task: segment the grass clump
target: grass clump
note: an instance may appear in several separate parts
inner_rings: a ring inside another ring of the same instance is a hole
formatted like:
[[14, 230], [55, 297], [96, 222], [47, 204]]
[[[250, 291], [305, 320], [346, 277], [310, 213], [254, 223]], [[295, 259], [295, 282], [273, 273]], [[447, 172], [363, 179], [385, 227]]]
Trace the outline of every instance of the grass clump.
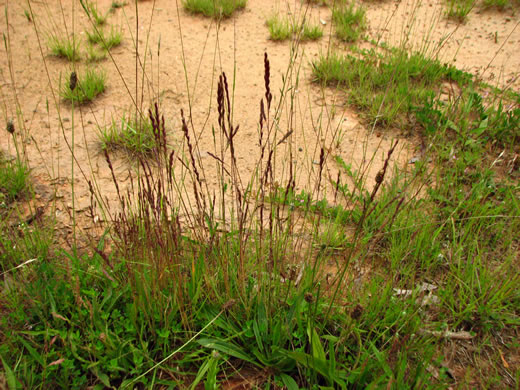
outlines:
[[56, 34], [51, 34], [48, 39], [47, 44], [52, 54], [53, 55], [60, 58], [65, 58], [71, 62], [77, 62], [80, 58], [80, 54], [79, 50], [80, 46], [80, 41], [74, 37], [61, 37]]
[[336, 35], [340, 40], [347, 42], [354, 42], [359, 39], [366, 28], [366, 22], [365, 9], [361, 6], [356, 6], [354, 2], [344, 1], [346, 2], [341, 1], [332, 11], [332, 19], [335, 27]]
[[73, 90], [71, 90], [71, 86], [69, 80], [67, 80], [61, 85], [60, 94], [63, 99], [72, 102], [81, 104], [92, 101], [97, 96], [105, 91], [106, 74], [102, 69], [88, 68], [86, 71], [78, 76], [77, 84]]
[[447, 0], [448, 9], [446, 12], [446, 16], [450, 19], [454, 20], [460, 23], [464, 23], [467, 19], [467, 16], [473, 8], [477, 0]]
[[413, 108], [435, 93], [441, 81], [454, 81], [463, 84], [468, 83], [471, 78], [468, 74], [434, 60], [430, 59], [419, 53], [409, 54], [401, 50], [393, 50], [385, 54], [378, 54], [373, 50], [361, 52], [359, 57], [348, 55], [343, 56], [333, 53], [327, 57], [323, 56], [313, 63], [313, 72], [315, 81], [344, 88], [349, 95], [350, 102], [361, 109], [370, 123], [377, 123], [383, 126], [397, 125], [404, 126], [408, 123], [407, 114], [411, 112]]
[[282, 41], [298, 35], [300, 34], [300, 38], [302, 41], [313, 40], [317, 40], [323, 36], [323, 31], [320, 25], [312, 25], [305, 21], [302, 24], [292, 20], [279, 16], [279, 14], [275, 14], [265, 21], [270, 34], [270, 39], [274, 41]]
[[101, 26], [105, 24], [107, 19], [108, 13], [106, 14], [102, 14], [98, 7], [96, 2], [90, 1], [86, 1], [85, 5], [84, 3], [84, 8], [97, 26]]
[[94, 44], [98, 44], [105, 50], [109, 50], [115, 47], [120, 45], [122, 41], [122, 32], [120, 28], [115, 28], [112, 26], [109, 33], [102, 29], [97, 29], [92, 32], [86, 31], [87, 38], [89, 43]]
[[94, 63], [99, 62], [107, 58], [107, 54], [106, 50], [102, 50], [98, 48], [94, 45], [88, 45], [86, 51], [86, 61], [89, 63]]
[[99, 131], [99, 135], [102, 149], [107, 151], [116, 150], [122, 150], [132, 156], [147, 156], [157, 149], [158, 144], [152, 123], [148, 117], [136, 119], [134, 115], [123, 115], [119, 122], [113, 120], [112, 123]]
[[25, 196], [29, 193], [30, 189], [29, 175], [30, 171], [26, 164], [17, 159], [10, 161], [5, 160], [5, 158], [0, 155], [0, 204], [8, 205], [10, 203]]
[[278, 41], [282, 41], [287, 39], [291, 37], [293, 33], [293, 29], [291, 23], [287, 18], [283, 18], [277, 13], [267, 19], [266, 24], [268, 28], [271, 40]]
[[237, 10], [245, 8], [248, 0], [183, 0], [184, 8], [190, 12], [196, 14], [203, 14], [204, 16], [216, 18], [225, 18], [229, 17]]
[[302, 40], [308, 40], [312, 41], [320, 39], [323, 35], [323, 31], [322, 27], [318, 24], [312, 25], [313, 24], [304, 23], [303, 27], [302, 36]]

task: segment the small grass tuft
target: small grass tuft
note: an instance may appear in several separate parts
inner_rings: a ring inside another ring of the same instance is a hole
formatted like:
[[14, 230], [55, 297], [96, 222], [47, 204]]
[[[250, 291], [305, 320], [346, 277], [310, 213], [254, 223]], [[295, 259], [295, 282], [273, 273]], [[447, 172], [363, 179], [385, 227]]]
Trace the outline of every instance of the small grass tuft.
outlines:
[[30, 171], [26, 164], [18, 159], [8, 161], [0, 155], [0, 205], [7, 205], [15, 200], [20, 199], [30, 191], [29, 175]]
[[270, 39], [274, 41], [282, 41], [290, 38], [295, 35], [299, 34], [301, 29], [301, 41], [316, 40], [323, 36], [323, 31], [320, 25], [311, 25], [306, 20], [303, 24], [281, 17], [277, 14], [273, 14], [266, 22], [270, 35]]
[[98, 29], [92, 32], [86, 31], [87, 38], [90, 44], [98, 44], [102, 46], [106, 51], [121, 44], [122, 40], [122, 33], [121, 28], [117, 28], [111, 27], [110, 32], [106, 32], [106, 31], [102, 29]]
[[195, 14], [202, 14], [208, 17], [212, 17], [217, 19], [230, 17], [235, 11], [245, 8], [248, 0], [183, 0], [183, 4], [186, 10]]
[[99, 49], [94, 45], [89, 45], [87, 46], [86, 55], [86, 61], [89, 63], [94, 63], [99, 62], [107, 58], [107, 54], [106, 50]]
[[475, 4], [476, 0], [448, 0], [447, 4], [449, 9], [446, 12], [446, 16], [450, 19], [456, 21], [460, 23], [464, 23], [467, 19], [468, 15], [473, 8]]
[[302, 36], [302, 40], [310, 40], [312, 41], [320, 39], [323, 35], [323, 30], [319, 24], [314, 25], [307, 23], [306, 22], [303, 26]]
[[149, 118], [140, 118], [136, 121], [135, 116], [128, 114], [124, 114], [119, 122], [113, 120], [111, 124], [99, 130], [99, 135], [102, 149], [107, 151], [118, 150], [122, 150], [133, 156], [145, 156], [150, 154], [157, 146], [157, 142], [154, 134], [154, 130], [151, 122]]
[[101, 26], [105, 24], [106, 22], [108, 13], [106, 14], [102, 14], [99, 9], [96, 2], [88, 1], [86, 4], [86, 9], [88, 12], [90, 16], [95, 23], [96, 25]]
[[354, 42], [359, 39], [366, 28], [366, 10], [361, 6], [356, 6], [354, 2], [346, 2], [344, 3], [340, 3], [332, 12], [332, 18], [336, 31], [336, 36], [340, 39], [346, 42]]
[[70, 89], [69, 79], [65, 81], [62, 86], [60, 92], [61, 97], [65, 100], [81, 104], [91, 101], [98, 95], [105, 91], [106, 73], [102, 70], [97, 70], [92, 68], [88, 68], [83, 75], [78, 77], [78, 84], [74, 90]]
[[266, 22], [269, 32], [271, 40], [276, 41], [282, 41], [287, 39], [292, 36], [293, 30], [291, 25], [288, 19], [281, 18], [278, 14], [275, 14], [269, 18]]
[[80, 41], [74, 37], [61, 37], [56, 34], [51, 34], [48, 39], [48, 46], [51, 51], [52, 55], [62, 58], [66, 58], [68, 61], [73, 62], [80, 60], [80, 54], [79, 50], [80, 46]]

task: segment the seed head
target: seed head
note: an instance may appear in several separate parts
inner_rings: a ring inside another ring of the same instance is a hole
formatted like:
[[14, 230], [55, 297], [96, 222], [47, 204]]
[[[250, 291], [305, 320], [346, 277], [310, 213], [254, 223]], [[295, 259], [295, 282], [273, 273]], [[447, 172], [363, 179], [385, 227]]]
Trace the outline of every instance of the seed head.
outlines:
[[13, 121], [10, 118], [7, 122], [6, 129], [10, 134], [13, 134], [15, 131], [15, 129]]
[[69, 87], [72, 92], [76, 88], [77, 82], [78, 81], [76, 72], [72, 71], [70, 75], [69, 86]]
[[384, 177], [384, 170], [380, 170], [377, 174], [375, 178], [376, 183], [380, 184], [383, 181]]

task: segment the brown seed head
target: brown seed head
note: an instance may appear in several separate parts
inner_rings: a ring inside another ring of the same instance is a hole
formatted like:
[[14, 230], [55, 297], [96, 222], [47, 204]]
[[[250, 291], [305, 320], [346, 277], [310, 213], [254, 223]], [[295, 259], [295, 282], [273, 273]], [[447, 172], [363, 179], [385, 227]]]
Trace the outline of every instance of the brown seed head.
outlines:
[[15, 130], [14, 124], [12, 120], [10, 118], [7, 122], [6, 129], [10, 134], [14, 134]]
[[73, 91], [76, 87], [78, 79], [77, 76], [76, 72], [72, 71], [70, 75], [69, 86], [70, 90]]

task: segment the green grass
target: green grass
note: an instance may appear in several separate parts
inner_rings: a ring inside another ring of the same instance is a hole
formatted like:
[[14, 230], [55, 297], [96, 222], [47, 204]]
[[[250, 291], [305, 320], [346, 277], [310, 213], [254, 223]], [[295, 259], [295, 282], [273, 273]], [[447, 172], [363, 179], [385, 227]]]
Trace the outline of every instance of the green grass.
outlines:
[[231, 16], [236, 11], [245, 8], [248, 0], [183, 0], [183, 6], [188, 11], [195, 14], [203, 14], [204, 16], [216, 18], [226, 18]]
[[275, 14], [266, 20], [266, 24], [268, 28], [271, 40], [276, 41], [283, 41], [299, 35], [301, 29], [301, 34], [300, 38], [302, 41], [317, 40], [323, 36], [323, 29], [318, 25], [309, 24], [306, 20], [302, 26], [299, 22], [279, 16], [279, 14]]
[[483, 7], [486, 8], [492, 8], [492, 7], [496, 8], [500, 10], [505, 10], [511, 8], [520, 6], [520, 1], [516, 0], [484, 0], [483, 3]]
[[17, 159], [11, 161], [7, 161], [0, 154], [0, 207], [7, 205], [15, 200], [28, 196], [31, 188], [29, 178], [30, 171], [26, 164]]
[[89, 63], [94, 63], [99, 62], [107, 58], [107, 54], [106, 50], [103, 50], [98, 48], [94, 45], [88, 45], [86, 51], [86, 61]]
[[111, 2], [110, 12], [115, 12], [116, 9], [122, 8], [129, 3], [125, 2], [126, 1], [117, 1], [115, 0]]
[[458, 21], [459, 23], [463, 23], [467, 20], [467, 16], [473, 8], [477, 0], [447, 0], [448, 9], [446, 12], [447, 17], [454, 20]]
[[266, 24], [270, 35], [270, 39], [276, 41], [282, 41], [290, 38], [293, 34], [293, 29], [289, 19], [280, 17], [279, 14], [275, 14], [268, 19], [267, 18]]
[[106, 74], [103, 70], [94, 68], [87, 68], [83, 73], [78, 74], [78, 82], [76, 87], [73, 92], [70, 88], [68, 79], [64, 81], [61, 87], [60, 92], [61, 97], [65, 100], [81, 104], [89, 102], [93, 100], [97, 96], [105, 91]]
[[312, 41], [320, 39], [323, 35], [323, 31], [322, 27], [318, 24], [314, 25], [313, 24], [305, 23], [303, 26], [302, 36], [302, 40], [308, 40]]
[[340, 40], [347, 42], [355, 42], [361, 37], [366, 27], [366, 22], [365, 9], [361, 6], [357, 5], [352, 1], [340, 1], [332, 11], [332, 19], [335, 27], [336, 35]]
[[75, 62], [80, 60], [80, 42], [78, 38], [72, 37], [73, 38], [59, 36], [56, 34], [51, 34], [48, 39], [47, 44], [52, 54], [53, 55], [60, 58], [65, 58], [71, 62]]
[[85, 4], [86, 9], [89, 15], [97, 26], [101, 26], [105, 24], [107, 19], [108, 13], [104, 14], [102, 14], [98, 7], [97, 2], [91, 1], [86, 1]]
[[136, 121], [134, 115], [123, 115], [120, 121], [112, 121], [112, 123], [104, 128], [100, 129], [99, 134], [102, 149], [109, 151], [114, 150], [121, 150], [127, 153], [131, 156], [146, 156], [157, 150], [158, 143], [155, 137], [153, 126], [149, 118], [141, 118]]
[[114, 28], [113, 25], [108, 33], [105, 29], [99, 28], [91, 32], [86, 30], [87, 39], [89, 43], [94, 44], [98, 44], [105, 50], [109, 50], [115, 47], [120, 45], [122, 41], [122, 32], [120, 28]]
[[[519, 388], [520, 378], [517, 368], [520, 309], [519, 273], [520, 189], [517, 169], [507, 170], [520, 145], [518, 95], [505, 94], [482, 98], [482, 90], [468, 74], [420, 54], [394, 49], [364, 51], [351, 48], [351, 56], [333, 53], [312, 63], [315, 81], [340, 88], [370, 123], [414, 131], [421, 136], [421, 154], [412, 164], [402, 160], [398, 144], [377, 151], [372, 160], [383, 164], [375, 178], [366, 174], [374, 167], [351, 159], [334, 146], [342, 141], [332, 136], [329, 144], [316, 135], [319, 150], [310, 169], [299, 163], [288, 166], [295, 159], [283, 120], [294, 117], [291, 92], [297, 87], [287, 77], [278, 92], [270, 89], [272, 70], [265, 55], [260, 108], [257, 149], [247, 153], [258, 158], [247, 173], [243, 171], [236, 137], [239, 123], [233, 123], [234, 84], [222, 73], [216, 82], [208, 133], [202, 133], [182, 111], [171, 127], [183, 140], [168, 148], [164, 116], [157, 103], [138, 124], [130, 113], [100, 131], [105, 161], [97, 161], [104, 180], [93, 169], [87, 179], [93, 206], [87, 212], [95, 227], [85, 234], [86, 247], [67, 243], [66, 227], [52, 219], [63, 206], [57, 196], [42, 218], [28, 218], [23, 211], [43, 199], [30, 197], [27, 165], [0, 160], [0, 196], [11, 201], [0, 203], [0, 386], [31, 389], [136, 388], [226, 388], [246, 378], [262, 389], [362, 389]], [[109, 149], [124, 149], [136, 162], [121, 177], [121, 166]], [[300, 189], [293, 179], [300, 175], [318, 178], [319, 187]], [[462, 93], [449, 97], [437, 93], [443, 82], [457, 83]], [[79, 76], [74, 95], [95, 82], [87, 77], [92, 68]], [[319, 133], [332, 124], [319, 120], [314, 130]], [[7, 121], [18, 152], [18, 131]], [[76, 130], [90, 131], [77, 119]], [[460, 341], [453, 334], [470, 339]]]
[[348, 94], [350, 102], [361, 110], [371, 124], [376, 123], [383, 126], [404, 126], [408, 123], [407, 115], [417, 106], [436, 93], [439, 83], [443, 81], [453, 81], [463, 84], [470, 82], [470, 76], [450, 66], [443, 65], [435, 60], [431, 60], [419, 53], [410, 55], [400, 50], [392, 50], [384, 54], [378, 54], [374, 51], [363, 51], [356, 57], [349, 55], [344, 56], [333, 53], [327, 57], [323, 56], [313, 63], [313, 71], [315, 81], [344, 88]]

